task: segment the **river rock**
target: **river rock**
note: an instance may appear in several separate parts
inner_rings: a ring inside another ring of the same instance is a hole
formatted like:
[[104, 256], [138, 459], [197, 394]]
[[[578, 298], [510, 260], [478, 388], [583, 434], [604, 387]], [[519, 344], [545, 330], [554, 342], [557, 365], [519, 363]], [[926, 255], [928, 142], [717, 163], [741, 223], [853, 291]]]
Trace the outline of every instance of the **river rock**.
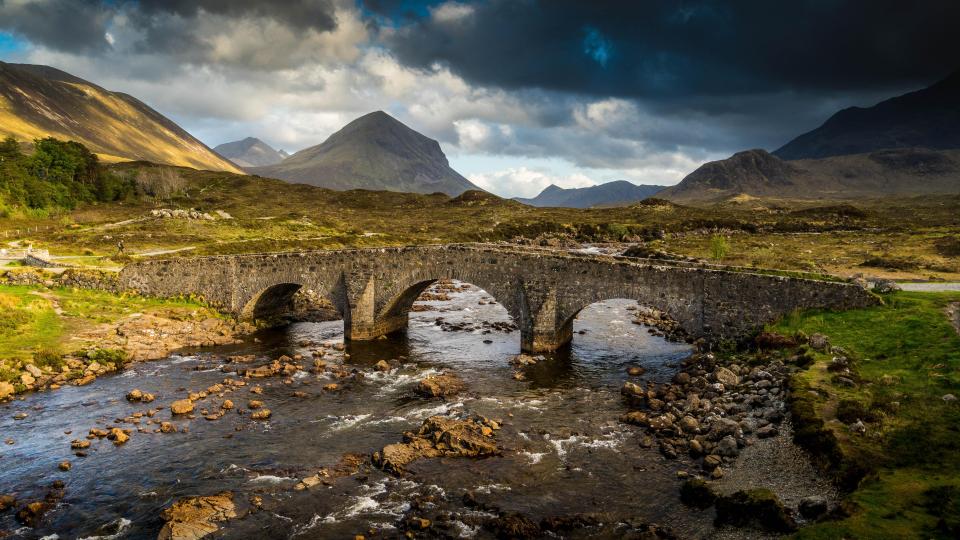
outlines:
[[192, 401], [188, 399], [181, 399], [173, 402], [170, 407], [171, 413], [177, 415], [182, 415], [191, 413], [194, 409], [194, 405]]
[[68, 460], [64, 460], [57, 465], [60, 470], [65, 472], [70, 470], [72, 468], [72, 464]]
[[709, 483], [699, 478], [692, 478], [687, 480], [681, 485], [680, 492], [680, 496], [681, 500], [685, 505], [701, 509], [707, 508], [713, 505], [717, 497], [710, 486]]
[[14, 507], [16, 503], [15, 497], [11, 495], [6, 495], [0, 494], [0, 512], [5, 511]]
[[621, 389], [621, 394], [626, 397], [633, 399], [645, 399], [647, 394], [645, 390], [640, 386], [630, 381], [626, 381]]
[[161, 422], [160, 429], [160, 433], [172, 433], [177, 431], [176, 426], [170, 422]]
[[143, 395], [142, 391], [138, 389], [134, 389], [126, 394], [126, 400], [134, 402], [138, 402], [142, 399]]
[[624, 423], [641, 426], [646, 426], [648, 423], [648, 416], [645, 412], [639, 411], [632, 411], [620, 416], [620, 421]]
[[716, 454], [725, 457], [735, 457], [739, 455], [740, 451], [736, 439], [732, 436], [729, 435], [724, 437], [719, 441], [715, 450]]
[[628, 368], [627, 372], [629, 376], [635, 376], [633, 377], [642, 376], [645, 372], [645, 368], [638, 366], [632, 366]]
[[122, 429], [114, 427], [110, 430], [110, 434], [106, 437], [111, 440], [112, 440], [115, 445], [121, 445], [125, 443], [129, 440], [129, 434]]
[[28, 364], [23, 368], [35, 378], [39, 378], [42, 377], [43, 373], [39, 368], [32, 364]]
[[202, 497], [191, 497], [179, 500], [161, 513], [161, 517], [166, 521], [158, 536], [158, 540], [196, 540], [213, 533], [220, 529], [217, 523], [226, 521], [237, 516], [232, 492], [224, 492], [217, 495]]
[[221, 408], [225, 410], [230, 410], [234, 408], [234, 404], [231, 400], [227, 399], [221, 404]]
[[802, 516], [808, 519], [815, 519], [826, 513], [828, 509], [828, 503], [826, 499], [820, 496], [810, 496], [801, 500], [799, 504], [799, 511]]
[[380, 360], [375, 364], [374, 368], [379, 371], [384, 373], [389, 372], [391, 368], [389, 364], [384, 360]]
[[510, 363], [515, 366], [519, 367], [523, 367], [537, 364], [539, 360], [543, 360], [543, 357], [524, 354], [519, 354], [510, 359]]
[[[402, 474], [409, 463], [421, 458], [443, 457], [486, 457], [498, 454], [498, 448], [493, 436], [493, 429], [490, 420], [480, 417], [462, 419], [439, 416], [434, 416], [425, 420], [417, 432], [405, 434], [405, 442], [387, 445], [380, 451], [373, 454], [373, 463], [386, 471], [396, 474]], [[491, 431], [483, 430], [484, 426]]]
[[431, 398], [452, 396], [465, 389], [465, 383], [457, 375], [447, 372], [437, 375], [432, 375], [420, 381], [416, 389], [417, 393], [423, 396]]
[[713, 373], [713, 376], [716, 381], [726, 386], [736, 386], [739, 382], [739, 377], [729, 369], [721, 366], [717, 368]]
[[53, 503], [45, 501], [34, 501], [26, 504], [18, 510], [16, 517], [23, 524], [30, 527], [35, 527], [42, 518], [46, 512], [53, 508]]
[[269, 409], [263, 408], [257, 410], [251, 414], [251, 418], [255, 420], [265, 420], [270, 418], [272, 413]]
[[23, 372], [20, 376], [20, 380], [23, 385], [28, 387], [34, 384], [36, 380], [31, 374], [27, 372]]
[[0, 381], [0, 400], [4, 399], [14, 394], [15, 390], [14, 386], [8, 382], [4, 381]]
[[89, 440], [76, 439], [71, 442], [71, 448], [76, 450], [89, 448], [91, 444]]
[[263, 407], [264, 405], [263, 401], [257, 400], [250, 400], [248, 404], [248, 408], [252, 410], [259, 409]]

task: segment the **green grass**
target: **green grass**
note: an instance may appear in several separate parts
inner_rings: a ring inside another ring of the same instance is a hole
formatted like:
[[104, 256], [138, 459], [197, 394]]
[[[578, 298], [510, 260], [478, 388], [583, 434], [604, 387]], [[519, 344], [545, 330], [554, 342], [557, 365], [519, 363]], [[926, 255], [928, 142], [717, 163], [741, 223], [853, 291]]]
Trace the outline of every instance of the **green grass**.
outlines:
[[[192, 299], [160, 299], [128, 295], [119, 295], [97, 290], [58, 288], [50, 289], [33, 286], [0, 285], [0, 380], [12, 381], [19, 376], [21, 364], [33, 363], [39, 367], [61, 367], [61, 353], [84, 349], [97, 343], [84, 344], [73, 339], [77, 334], [98, 324], [114, 323], [135, 313], [152, 313], [179, 319], [206, 318], [219, 315], [213, 310]], [[123, 361], [119, 351], [101, 350], [95, 353], [101, 355], [104, 362], [115, 363]]]
[[56, 349], [64, 330], [63, 321], [56, 314], [49, 300], [32, 294], [35, 288], [23, 286], [1, 286], [0, 291], [0, 359], [30, 359], [37, 349]]
[[[771, 329], [788, 335], [798, 331], [827, 334], [833, 345], [842, 347], [853, 360], [860, 383], [854, 389], [835, 385], [825, 367], [831, 356], [818, 353], [815, 365], [800, 375], [803, 381], [820, 392], [817, 409], [837, 437], [844, 454], [873, 464], [878, 474], [876, 478], [868, 478], [848, 499], [858, 508], [846, 519], [814, 525], [799, 532], [799, 538], [909, 538], [953, 537], [958, 531], [956, 516], [950, 517], [956, 506], [931, 504], [937, 493], [960, 491], [960, 405], [941, 400], [946, 393], [960, 394], [960, 338], [944, 314], [949, 303], [960, 301], [960, 293], [917, 293], [901, 292], [885, 297], [885, 305], [846, 312], [813, 312], [793, 314]], [[832, 422], [835, 408], [841, 401], [858, 402], [877, 416], [878, 422], [869, 424], [867, 436], [850, 435], [843, 424]]]

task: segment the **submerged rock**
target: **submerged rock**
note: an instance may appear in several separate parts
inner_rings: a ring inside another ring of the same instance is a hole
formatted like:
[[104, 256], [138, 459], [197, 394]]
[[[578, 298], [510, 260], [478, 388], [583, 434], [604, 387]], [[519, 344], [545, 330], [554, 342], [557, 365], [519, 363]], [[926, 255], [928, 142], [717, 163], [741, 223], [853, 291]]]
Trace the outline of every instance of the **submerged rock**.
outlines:
[[236, 517], [236, 510], [231, 491], [212, 496], [183, 498], [175, 502], [168, 508], [162, 511], [161, 516], [166, 522], [158, 535], [158, 540], [195, 540], [216, 532], [219, 528], [218, 523]]

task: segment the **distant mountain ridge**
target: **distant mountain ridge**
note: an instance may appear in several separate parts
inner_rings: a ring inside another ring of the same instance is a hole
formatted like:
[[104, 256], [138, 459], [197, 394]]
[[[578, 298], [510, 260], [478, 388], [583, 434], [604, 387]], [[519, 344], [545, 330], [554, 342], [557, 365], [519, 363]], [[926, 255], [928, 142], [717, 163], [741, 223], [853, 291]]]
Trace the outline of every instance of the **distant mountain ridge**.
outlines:
[[107, 161], [138, 160], [217, 171], [242, 172], [233, 163], [218, 155], [175, 123], [135, 98], [123, 93], [109, 91], [70, 74], [48, 66], [0, 62], [0, 137], [11, 135], [22, 142], [49, 136], [80, 142]]
[[466, 191], [481, 189], [451, 168], [437, 141], [420, 134], [382, 111], [376, 111], [363, 116], [349, 123], [321, 144], [297, 152], [278, 164], [247, 169], [253, 174], [338, 190], [361, 189], [424, 193], [441, 192], [455, 197]]
[[960, 194], [960, 150], [934, 150], [918, 148], [907, 148], [815, 159], [786, 161], [763, 150], [750, 150], [736, 153], [729, 158], [704, 164], [676, 185], [660, 192], [656, 197], [678, 202], [716, 202], [740, 195], [769, 198], [808, 199], [850, 199], [901, 195]]
[[777, 157], [788, 160], [817, 158], [864, 153], [885, 149], [922, 147], [932, 149], [951, 149], [960, 148], [960, 71], [956, 71], [944, 79], [926, 88], [889, 99], [868, 108], [852, 107], [837, 112], [818, 128], [797, 137], [774, 152]]
[[287, 157], [259, 139], [252, 137], [247, 137], [242, 140], [224, 143], [215, 147], [214, 151], [238, 166], [244, 168], [273, 165], [281, 162]]
[[625, 180], [617, 180], [602, 184], [581, 188], [561, 188], [552, 184], [535, 197], [531, 198], [513, 198], [518, 202], [537, 207], [555, 207], [588, 208], [598, 206], [624, 206], [652, 196], [663, 190], [666, 186], [650, 185], [637, 185]]

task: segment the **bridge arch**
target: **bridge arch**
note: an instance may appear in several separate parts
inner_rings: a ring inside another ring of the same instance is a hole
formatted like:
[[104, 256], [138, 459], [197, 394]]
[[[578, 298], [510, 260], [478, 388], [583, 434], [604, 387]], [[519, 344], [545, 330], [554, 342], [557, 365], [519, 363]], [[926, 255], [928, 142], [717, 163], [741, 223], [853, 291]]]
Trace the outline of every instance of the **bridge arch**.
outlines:
[[241, 311], [241, 318], [248, 320], [267, 320], [274, 319], [291, 309], [294, 295], [303, 287], [298, 283], [279, 283], [267, 287], [254, 294], [244, 305]]

